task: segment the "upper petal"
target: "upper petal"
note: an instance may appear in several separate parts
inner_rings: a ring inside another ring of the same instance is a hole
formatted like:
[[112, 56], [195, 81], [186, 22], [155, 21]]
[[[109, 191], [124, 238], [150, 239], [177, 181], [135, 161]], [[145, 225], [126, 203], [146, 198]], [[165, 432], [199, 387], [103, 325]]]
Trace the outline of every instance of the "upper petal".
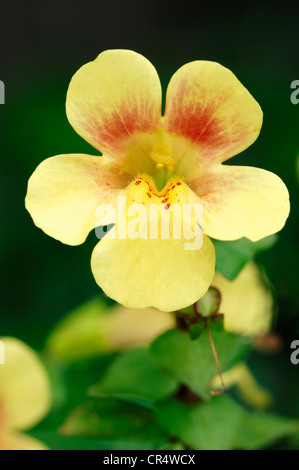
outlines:
[[243, 151], [255, 141], [259, 134], [262, 123], [262, 112], [259, 105], [247, 90], [230, 70], [215, 62], [205, 61], [195, 61], [186, 64], [175, 73], [171, 79], [167, 90], [165, 116], [163, 120], [166, 131], [177, 136], [182, 136], [198, 148], [200, 162], [208, 164], [216, 162], [221, 162]]
[[129, 50], [109, 50], [102, 53], [93, 61], [86, 64], [76, 72], [70, 83], [67, 95], [66, 108], [69, 121], [76, 131], [80, 135], [97, 149], [109, 155], [124, 153], [128, 146], [128, 142], [138, 144], [142, 153], [143, 143], [138, 134], [151, 133], [156, 132], [161, 116], [161, 85], [157, 72], [151, 63], [141, 55]]
[[290, 207], [288, 190], [282, 180], [276, 175], [271, 172], [262, 169], [251, 167], [223, 165], [218, 165], [199, 175], [191, 184], [192, 188], [202, 201], [204, 206], [203, 210], [204, 232], [215, 239], [226, 240], [234, 240], [244, 237], [256, 241], [281, 230], [289, 214]]
[[46, 370], [38, 356], [31, 348], [16, 338], [8, 337], [0, 338], [4, 345], [5, 355], [5, 364], [0, 366], [0, 402], [3, 407], [4, 420], [7, 428], [19, 429], [21, 430], [31, 428], [48, 414], [51, 403], [50, 385]]
[[[30, 213], [36, 225], [49, 235], [67, 244], [76, 245], [84, 242], [89, 232], [99, 224], [99, 218], [96, 214], [96, 209], [99, 203], [113, 203], [116, 199], [120, 189], [128, 183], [129, 176], [121, 171], [119, 167], [110, 164], [106, 157], [100, 157], [76, 154], [60, 155], [46, 159], [40, 164], [30, 178], [28, 184], [28, 189], [26, 197], [26, 208]], [[110, 223], [110, 220], [106, 219], [101, 221], [103, 225]]]

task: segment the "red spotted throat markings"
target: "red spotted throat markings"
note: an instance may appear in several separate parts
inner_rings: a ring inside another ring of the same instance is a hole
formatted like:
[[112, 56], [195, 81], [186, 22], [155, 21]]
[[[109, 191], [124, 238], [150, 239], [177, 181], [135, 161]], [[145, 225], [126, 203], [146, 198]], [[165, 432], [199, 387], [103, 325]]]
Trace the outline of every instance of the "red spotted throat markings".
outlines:
[[[126, 194], [117, 198], [117, 204], [99, 204], [96, 210], [97, 223], [96, 234], [100, 240], [104, 236], [115, 239], [184, 239], [184, 250], [198, 250], [202, 247], [203, 239], [203, 207], [199, 199], [195, 200], [193, 193], [188, 186], [181, 181], [170, 180], [160, 193], [156, 188], [151, 178], [139, 177], [124, 190]], [[104, 230], [103, 226], [109, 224], [115, 225], [108, 233]]]

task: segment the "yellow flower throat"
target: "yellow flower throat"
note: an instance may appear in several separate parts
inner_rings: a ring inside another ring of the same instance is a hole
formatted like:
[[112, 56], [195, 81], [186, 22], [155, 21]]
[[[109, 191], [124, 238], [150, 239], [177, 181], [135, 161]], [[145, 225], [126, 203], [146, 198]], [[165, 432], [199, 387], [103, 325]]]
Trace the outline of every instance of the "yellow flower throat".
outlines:
[[174, 161], [172, 157], [172, 153], [170, 148], [167, 144], [163, 143], [159, 143], [153, 147], [152, 151], [150, 155], [152, 160], [156, 163], [156, 173], [154, 176], [154, 180], [158, 190], [164, 189], [163, 188], [171, 177], [173, 173], [174, 167]]

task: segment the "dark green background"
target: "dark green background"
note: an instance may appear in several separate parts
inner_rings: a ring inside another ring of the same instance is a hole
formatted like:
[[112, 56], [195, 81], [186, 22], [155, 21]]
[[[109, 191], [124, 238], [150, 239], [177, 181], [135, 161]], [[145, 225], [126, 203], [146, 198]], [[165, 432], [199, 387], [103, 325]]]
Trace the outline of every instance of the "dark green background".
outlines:
[[[281, 411], [286, 403], [289, 389], [294, 387], [294, 377], [298, 377], [299, 367], [289, 365], [289, 343], [299, 337], [298, 268], [298, 176], [296, 172], [296, 159], [299, 152], [299, 106], [290, 104], [291, 82], [299, 78], [298, 10], [294, 3], [278, 7], [273, 4], [238, 3], [235, 7], [227, 2], [192, 2], [184, 0], [179, 8], [174, 2], [115, 1], [49, 2], [44, 0], [26, 3], [5, 1], [1, 6], [0, 57], [0, 78], [6, 84], [6, 104], [0, 106], [0, 144], [1, 148], [0, 191], [1, 222], [0, 239], [1, 298], [0, 335], [14, 335], [41, 349], [51, 328], [64, 314], [100, 291], [93, 278], [89, 265], [91, 252], [97, 240], [93, 231], [84, 245], [77, 247], [69, 247], [47, 236], [34, 225], [24, 206], [27, 180], [38, 164], [47, 157], [63, 153], [94, 153], [93, 149], [76, 134], [67, 121], [64, 108], [66, 91], [71, 77], [80, 66], [93, 59], [102, 51], [109, 48], [125, 48], [134, 50], [144, 55], [155, 65], [162, 80], [164, 91], [172, 74], [184, 63], [197, 59], [217, 61], [232, 70], [258, 101], [264, 112], [264, 123], [261, 134], [256, 143], [241, 155], [234, 158], [232, 163], [257, 166], [277, 173], [285, 182], [289, 189], [291, 198], [291, 214], [275, 248], [258, 257], [266, 269], [275, 289], [278, 312], [276, 330], [284, 340], [285, 348], [281, 355], [273, 360], [272, 382], [278, 389], [282, 378], [287, 379], [281, 392]], [[257, 368], [263, 377], [266, 367], [259, 361]]]

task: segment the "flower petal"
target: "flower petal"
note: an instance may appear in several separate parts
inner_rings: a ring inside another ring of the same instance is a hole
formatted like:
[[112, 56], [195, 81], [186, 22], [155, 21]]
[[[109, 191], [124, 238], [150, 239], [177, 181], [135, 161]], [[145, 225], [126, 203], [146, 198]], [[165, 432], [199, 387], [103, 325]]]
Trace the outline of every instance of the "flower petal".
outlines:
[[[100, 54], [97, 59], [81, 67], [73, 77], [70, 83], [67, 95], [66, 108], [69, 121], [76, 131], [81, 136], [97, 149], [109, 155], [120, 154], [127, 150], [128, 141], [139, 142], [138, 134], [156, 132], [161, 116], [161, 85], [157, 72], [151, 63], [141, 55], [129, 50], [109, 50]], [[139, 149], [142, 155], [142, 148]]]
[[184, 249], [184, 239], [117, 239], [113, 240], [105, 236], [94, 249], [91, 260], [92, 271], [96, 281], [107, 295], [127, 307], [132, 308], [145, 308], [151, 306], [166, 312], [173, 311], [188, 306], [205, 294], [213, 278], [215, 258], [213, 244], [206, 236], [201, 249], [192, 251]]
[[270, 289], [266, 287], [259, 269], [253, 262], [249, 262], [242, 270], [235, 280], [231, 281], [227, 279], [217, 271], [213, 280], [212, 285], [218, 288], [221, 294], [220, 313], [224, 313], [224, 326], [225, 330], [238, 334], [251, 335], [258, 335], [267, 333], [270, 329], [273, 312], [273, 300]]
[[49, 380], [45, 369], [37, 354], [28, 346], [16, 338], [10, 337], [2, 337], [0, 340], [3, 342], [5, 351], [5, 364], [0, 366], [0, 400], [3, 410], [4, 420], [7, 428], [18, 429], [22, 430], [31, 428], [44, 418], [49, 411], [51, 403], [50, 386]]
[[262, 112], [259, 105], [231, 71], [215, 62], [203, 61], [195, 61], [184, 65], [172, 76], [167, 90], [164, 126], [169, 133], [184, 137], [192, 143], [196, 145], [198, 149], [200, 162], [207, 164], [223, 161], [243, 151], [255, 141], [259, 134], [262, 123]]
[[290, 207], [288, 190], [280, 178], [271, 172], [259, 168], [239, 166], [218, 165], [200, 175], [191, 184], [192, 189], [201, 199], [204, 205], [203, 213], [204, 219], [204, 232], [215, 239], [226, 240], [234, 240], [245, 237], [255, 242], [282, 229], [289, 214]]
[[10, 433], [4, 435], [0, 437], [0, 450], [49, 450], [45, 444], [38, 440], [32, 437], [25, 434], [17, 433]]
[[106, 157], [100, 157], [76, 154], [60, 155], [46, 159], [39, 165], [29, 180], [26, 201], [26, 208], [30, 213], [36, 225], [49, 235], [67, 244], [76, 245], [84, 242], [90, 230], [100, 224], [105, 225], [111, 223], [108, 216], [100, 221], [95, 211], [99, 203], [113, 203], [116, 199], [120, 189], [127, 185], [130, 176], [120, 171], [119, 167], [111, 166]]

